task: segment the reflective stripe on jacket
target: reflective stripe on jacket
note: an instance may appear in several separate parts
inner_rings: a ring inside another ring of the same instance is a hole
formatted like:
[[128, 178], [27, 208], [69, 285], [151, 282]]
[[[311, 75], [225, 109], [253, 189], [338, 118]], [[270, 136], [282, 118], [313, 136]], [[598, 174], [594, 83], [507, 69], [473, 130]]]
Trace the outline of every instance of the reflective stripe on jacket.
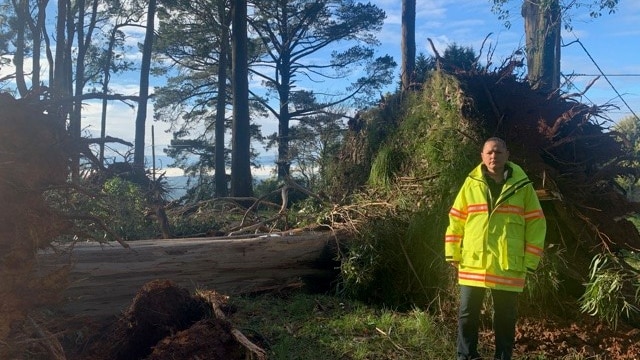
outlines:
[[459, 262], [458, 272], [459, 284], [521, 292], [524, 286], [526, 271], [536, 269], [543, 252], [546, 229], [546, 222], [538, 199], [531, 182], [521, 167], [509, 161], [507, 165], [512, 171], [512, 175], [507, 179], [497, 200], [492, 203], [490, 190], [482, 171], [482, 163], [469, 174], [459, 192], [449, 213], [449, 223], [445, 237], [445, 255], [447, 261]]

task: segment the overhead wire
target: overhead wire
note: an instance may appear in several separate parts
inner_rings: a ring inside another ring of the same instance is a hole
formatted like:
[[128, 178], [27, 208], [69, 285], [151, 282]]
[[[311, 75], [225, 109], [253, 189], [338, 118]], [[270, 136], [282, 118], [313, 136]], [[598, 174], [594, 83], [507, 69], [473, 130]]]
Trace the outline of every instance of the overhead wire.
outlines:
[[[575, 33], [571, 32], [571, 34], [576, 38], [575, 42], [579, 44], [585, 53], [589, 58], [593, 64], [597, 69], [601, 75], [593, 75], [596, 76], [602, 76], [616, 94], [617, 96], [636, 119], [640, 119], [638, 116], [620, 93], [609, 79], [610, 76], [626, 76], [621, 74], [609, 75], [604, 73], [604, 72], [589, 52]], [[640, 76], [640, 74], [630, 74], [627, 76]], [[583, 74], [579, 74], [583, 76], [587, 76], [589, 75]]]

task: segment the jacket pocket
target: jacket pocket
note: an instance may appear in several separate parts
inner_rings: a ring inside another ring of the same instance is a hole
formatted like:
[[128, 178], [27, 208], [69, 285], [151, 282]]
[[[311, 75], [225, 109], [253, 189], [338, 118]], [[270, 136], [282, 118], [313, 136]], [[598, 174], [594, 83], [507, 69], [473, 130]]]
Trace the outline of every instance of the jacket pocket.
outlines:
[[525, 271], [525, 260], [524, 262], [525, 249], [524, 240], [520, 238], [500, 238], [500, 265], [502, 269], [506, 270], [521, 271]]
[[462, 266], [467, 267], [480, 268], [484, 268], [485, 264], [484, 263], [484, 252], [482, 251], [467, 250], [463, 249], [462, 252], [462, 257], [460, 263]]

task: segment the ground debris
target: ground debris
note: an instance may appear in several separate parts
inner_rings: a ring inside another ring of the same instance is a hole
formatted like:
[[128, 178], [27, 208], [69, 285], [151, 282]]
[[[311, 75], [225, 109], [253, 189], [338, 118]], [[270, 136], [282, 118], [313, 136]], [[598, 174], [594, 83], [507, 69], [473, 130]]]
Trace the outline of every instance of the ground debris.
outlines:
[[185, 289], [168, 280], [154, 280], [144, 285], [136, 295], [128, 309], [112, 324], [105, 329], [99, 330], [103, 334], [97, 334], [89, 341], [93, 342], [84, 352], [69, 351], [78, 355], [73, 360], [115, 360], [148, 359], [158, 360], [171, 359], [222, 359], [227, 360], [264, 359], [264, 350], [252, 343], [237, 330], [224, 314], [230, 310], [226, 304], [226, 297], [213, 291], [206, 291], [201, 294], [192, 295]]
[[[516, 331], [516, 340], [514, 352], [515, 356], [532, 355], [542, 355], [550, 359], [560, 359], [569, 356], [583, 356], [578, 358], [593, 359], [629, 360], [640, 359], [640, 330], [627, 326], [622, 326], [616, 329], [606, 325], [587, 315], [579, 315], [572, 320], [557, 317], [551, 318], [536, 318], [526, 317], [519, 320]], [[481, 332], [482, 342], [488, 344], [493, 344], [493, 331], [488, 327]]]

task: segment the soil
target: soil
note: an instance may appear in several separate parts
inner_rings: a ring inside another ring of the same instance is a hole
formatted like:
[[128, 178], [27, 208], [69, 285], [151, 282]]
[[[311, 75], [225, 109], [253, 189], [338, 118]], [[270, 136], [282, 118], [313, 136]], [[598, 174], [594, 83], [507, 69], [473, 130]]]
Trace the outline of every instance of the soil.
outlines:
[[[57, 316], [51, 313], [46, 320], [36, 319], [41, 326], [25, 323], [21, 332], [24, 338], [10, 339], [17, 343], [27, 344], [26, 348], [19, 349], [22, 355], [29, 354], [28, 359], [105, 360], [134, 359], [172, 360], [177, 359], [223, 359], [227, 360], [266, 359], [267, 357], [250, 356], [251, 351], [246, 344], [238, 341], [239, 330], [233, 325], [234, 313], [243, 311], [228, 304], [228, 297], [209, 290], [190, 295], [186, 289], [166, 280], [156, 280], [148, 283], [138, 292], [129, 307], [119, 316], [92, 318], [85, 316]], [[530, 358], [542, 354], [549, 359], [640, 360], [640, 329], [633, 328], [623, 323], [614, 329], [586, 315], [578, 314], [571, 320], [557, 316], [540, 318], [531, 316], [522, 316], [516, 329], [515, 359]], [[480, 347], [482, 352], [488, 355], [492, 353], [493, 335], [489, 318], [483, 318], [484, 324], [480, 333]], [[248, 336], [249, 345], [260, 351], [270, 340]], [[59, 356], [54, 356], [56, 348]], [[25, 357], [12, 356], [17, 359]]]
[[[236, 340], [233, 333], [238, 331], [231, 321], [236, 310], [226, 304], [227, 297], [211, 292], [212, 296], [189, 295], [187, 290], [165, 280], [157, 280], [146, 284], [139, 292], [126, 312], [118, 320], [84, 321], [72, 320], [63, 325], [64, 321], [59, 322], [67, 334], [85, 333], [84, 341], [74, 343], [72, 338], [64, 338], [64, 346], [67, 350], [67, 360], [148, 359], [158, 360], [173, 359], [247, 359], [248, 349]], [[520, 319], [517, 327], [514, 354], [518, 357], [528, 355], [544, 355], [546, 359], [560, 359], [569, 356], [580, 359], [640, 360], [640, 330], [621, 323], [616, 330], [586, 315], [576, 315], [576, 319], [568, 320], [560, 317], [546, 318], [525, 317]], [[480, 341], [486, 352], [490, 352], [494, 337], [489, 324], [480, 333]], [[211, 316], [213, 303], [217, 304], [228, 317], [218, 318]], [[256, 339], [257, 344], [264, 339]]]
[[624, 359], [631, 360], [640, 358], [640, 330], [619, 324], [619, 328], [615, 330], [587, 316], [583, 316], [573, 321], [562, 319], [523, 319], [517, 327], [515, 353], [528, 354], [532, 353], [543, 354], [548, 358], [555, 359], [570, 355], [580, 355], [586, 359], [598, 357], [606, 359]]
[[[102, 330], [96, 337], [103, 340], [95, 342], [92, 350], [74, 355], [68, 354], [67, 360], [146, 359], [150, 360], [189, 359], [246, 359], [247, 350], [235, 340], [232, 333], [233, 325], [229, 320], [208, 317], [210, 306], [200, 297], [190, 297], [185, 290], [165, 281], [157, 281], [148, 284], [138, 293], [131, 306], [115, 325]], [[559, 359], [569, 356], [588, 359], [631, 360], [640, 359], [640, 329], [632, 328], [622, 324], [615, 330], [586, 315], [580, 315], [575, 320], [524, 317], [520, 319], [516, 332], [516, 343], [514, 351], [516, 356], [542, 354], [548, 359]], [[493, 344], [493, 334], [488, 328], [481, 332], [481, 344]], [[224, 308], [231, 317], [234, 309]]]
[[214, 302], [226, 313], [232, 312], [226, 304], [227, 297], [209, 291], [210, 296], [191, 295], [187, 289], [183, 288], [168, 280], [154, 280], [144, 285], [137, 294], [128, 309], [114, 322], [113, 318], [94, 321], [80, 321], [76, 318], [65, 325], [65, 334], [84, 334], [83, 340], [78, 342], [69, 337], [63, 337], [63, 347], [67, 348], [67, 360], [117, 360], [140, 359], [157, 360], [182, 359], [243, 360], [247, 358], [247, 350], [235, 339], [233, 326], [224, 315], [221, 319], [212, 315]]

